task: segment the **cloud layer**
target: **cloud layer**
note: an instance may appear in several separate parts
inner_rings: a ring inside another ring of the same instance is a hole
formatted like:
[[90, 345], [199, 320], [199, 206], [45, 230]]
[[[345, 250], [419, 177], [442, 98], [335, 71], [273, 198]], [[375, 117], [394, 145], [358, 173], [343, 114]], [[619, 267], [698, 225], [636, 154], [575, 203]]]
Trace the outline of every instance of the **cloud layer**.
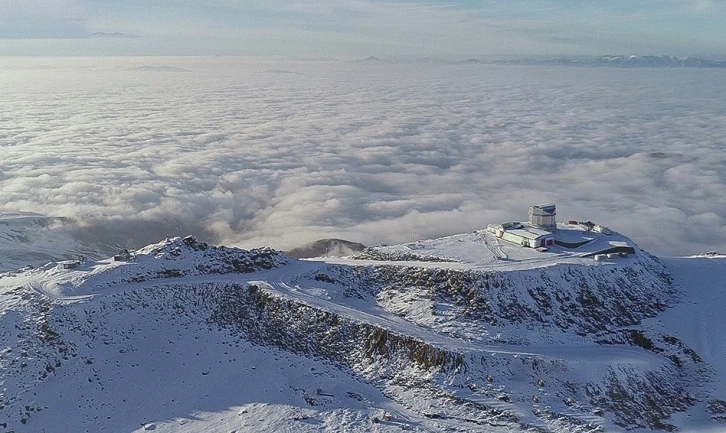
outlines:
[[[0, 209], [29, 211], [77, 219], [88, 239], [139, 246], [169, 235], [195, 233], [212, 241], [249, 247], [263, 244], [285, 249], [324, 237], [338, 237], [369, 244], [398, 242], [478, 229], [491, 222], [526, 218], [527, 205], [548, 201], [557, 202], [559, 219], [588, 219], [611, 226], [656, 254], [678, 255], [726, 248], [726, 78], [718, 70], [608, 69], [464, 65], [414, 65], [256, 60], [228, 58], [157, 58], [69, 59], [37, 58], [0, 60], [2, 104], [0, 114]], [[182, 75], [159, 72], [171, 68], [193, 71]]]

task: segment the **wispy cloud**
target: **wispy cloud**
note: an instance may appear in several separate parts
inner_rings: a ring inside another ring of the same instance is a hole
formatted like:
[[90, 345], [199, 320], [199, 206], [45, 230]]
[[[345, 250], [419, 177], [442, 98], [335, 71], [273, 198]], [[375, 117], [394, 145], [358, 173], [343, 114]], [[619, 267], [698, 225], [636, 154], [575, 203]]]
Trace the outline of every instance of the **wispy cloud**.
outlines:
[[31, 39], [50, 38], [75, 38], [87, 34], [85, 22], [86, 16], [82, 2], [75, 0], [30, 0], [21, 2], [10, 0], [0, 0], [0, 39], [6, 38], [15, 39], [27, 38]]
[[717, 3], [713, 0], [681, 0], [686, 6], [689, 10], [704, 13], [712, 13], [717, 11], [719, 7]]
[[[196, 55], [279, 55], [357, 57], [396, 55], [526, 55], [630, 53], [686, 55], [722, 51], [720, 41], [726, 37], [724, 8], [712, 0], [661, 0], [594, 2], [564, 2], [553, 0], [525, 0], [516, 2], [411, 0], [403, 1], [357, 0], [342, 2], [332, 0], [287, 2], [279, 0], [245, 2], [221, 0], [203, 3], [187, 0], [152, 1], [140, 7], [136, 1], [92, 2], [62, 0], [21, 2], [0, 0], [0, 39], [79, 39], [70, 45], [44, 41], [25, 43], [14, 51], [6, 47], [0, 53], [39, 52], [38, 47], [57, 54]], [[144, 34], [144, 41], [110, 40]], [[103, 34], [103, 38], [87, 38], [92, 34]]]
[[129, 39], [138, 38], [139, 36], [135, 34], [131, 33], [115, 32], [94, 32], [90, 34], [90, 37], [95, 38], [106, 38], [125, 39]]
[[[718, 70], [642, 70], [365, 63], [260, 61], [229, 58], [207, 59], [138, 58], [134, 59], [81, 60], [41, 59], [55, 69], [33, 69], [38, 60], [2, 60], [5, 101], [0, 110], [0, 138], [3, 144], [0, 165], [0, 208], [76, 218], [91, 239], [121, 239], [138, 245], [169, 235], [196, 233], [219, 242], [251, 246], [291, 247], [323, 237], [340, 237], [367, 243], [391, 243], [483, 228], [488, 222], [525, 218], [529, 203], [556, 201], [560, 217], [598, 221], [633, 237], [642, 246], [656, 253], [683, 254], [723, 248], [726, 243], [726, 167], [722, 146], [726, 139], [726, 82]], [[160, 74], [153, 71], [161, 67], [193, 71], [185, 74]]]

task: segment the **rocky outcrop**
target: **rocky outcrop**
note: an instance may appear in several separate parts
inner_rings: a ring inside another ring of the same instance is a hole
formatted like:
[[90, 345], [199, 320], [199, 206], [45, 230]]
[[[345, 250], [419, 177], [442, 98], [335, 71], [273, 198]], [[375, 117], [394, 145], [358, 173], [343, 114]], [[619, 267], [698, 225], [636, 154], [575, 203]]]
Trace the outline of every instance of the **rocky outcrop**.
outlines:
[[579, 265], [561, 265], [538, 269], [506, 272], [382, 266], [375, 268], [381, 292], [396, 290], [421, 289], [434, 303], [453, 304], [462, 320], [505, 326], [514, 323], [554, 326], [562, 330], [571, 330], [582, 336], [594, 334], [611, 328], [636, 325], [645, 318], [653, 317], [677, 299], [678, 293], [665, 269], [654, 257], [641, 256], [628, 265], [609, 268]]
[[228, 284], [221, 289], [220, 301], [211, 318], [213, 322], [242, 333], [251, 340], [263, 344], [271, 344], [298, 353], [330, 359], [348, 366], [364, 362], [370, 363], [379, 362], [389, 368], [398, 365], [414, 365], [424, 370], [447, 372], [456, 371], [466, 368], [462, 354], [440, 348], [413, 337], [393, 332], [375, 325], [354, 320], [289, 299], [279, 297], [255, 285], [243, 286]]
[[138, 250], [135, 256], [135, 260], [142, 265], [125, 269], [120, 273], [124, 276], [117, 282], [134, 283], [165, 278], [176, 278], [201, 275], [243, 274], [273, 269], [289, 262], [288, 258], [281, 252], [268, 248], [261, 248], [246, 250], [238, 248], [219, 246], [211, 246], [202, 242], [198, 242], [192, 235], [184, 238], [171, 238]]

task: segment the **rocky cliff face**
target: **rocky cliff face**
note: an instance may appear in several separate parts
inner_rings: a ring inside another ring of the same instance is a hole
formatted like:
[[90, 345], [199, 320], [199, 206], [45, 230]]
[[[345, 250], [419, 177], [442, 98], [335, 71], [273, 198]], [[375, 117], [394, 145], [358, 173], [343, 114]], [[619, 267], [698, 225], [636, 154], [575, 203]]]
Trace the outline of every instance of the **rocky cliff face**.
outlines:
[[[677, 299], [678, 294], [667, 271], [654, 257], [642, 255], [624, 265], [604, 269], [600, 267], [577, 265], [560, 265], [537, 269], [505, 272], [386, 266], [375, 267], [375, 279], [379, 290], [377, 294], [381, 299], [412, 290], [419, 293], [431, 303], [432, 315], [438, 305], [445, 304], [451, 306], [450, 316], [461, 324], [509, 327], [515, 323], [533, 327], [553, 327], [562, 331], [572, 331], [578, 335], [583, 336], [618, 327], [635, 325], [645, 318], [653, 317]], [[401, 314], [407, 315], [404, 309]]]
[[[641, 331], [620, 329], [627, 326], [637, 326], [643, 318], [653, 317], [676, 299], [677, 293], [666, 270], [654, 257], [644, 256], [616, 269], [565, 265], [529, 271], [503, 272], [482, 272], [432, 268], [377, 266], [352, 274], [349, 268], [329, 267], [325, 274], [317, 273], [313, 279], [341, 283], [348, 288], [347, 296], [374, 296], [383, 308], [424, 327], [434, 326], [454, 338], [470, 339], [473, 330], [480, 329], [483, 335], [497, 334], [486, 342], [534, 344], [545, 334], [554, 340], [626, 345], [644, 349], [664, 358], [650, 370], [632, 366], [628, 360], [610, 365], [594, 378], [577, 377], [591, 374], [586, 367], [582, 372], [564, 355], [561, 359], [543, 354], [499, 355], [477, 352], [475, 344], [455, 349], [443, 348], [420, 337], [408, 335], [281, 298], [257, 285], [226, 287], [213, 321], [239, 331], [255, 341], [332, 360], [371, 378], [386, 378], [384, 386], [426, 390], [429, 396], [477, 408], [480, 418], [474, 424], [488, 424], [483, 419], [505, 420], [528, 429], [532, 426], [512, 412], [478, 402], [483, 400], [547, 402], [533, 407], [533, 414], [549, 423], [568, 424], [595, 431], [601, 427], [551, 410], [560, 404], [594, 414], [610, 413], [616, 425], [626, 428], [674, 429], [666, 420], [675, 412], [684, 410], [695, 401], [696, 386], [688, 377], [704, 367], [699, 357], [675, 338], [663, 335], [650, 337]], [[514, 377], [529, 382], [529, 390], [508, 390], [507, 379]], [[387, 301], [407, 292], [419, 294], [417, 298], [395, 303]], [[435, 416], [467, 419], [455, 412]]]

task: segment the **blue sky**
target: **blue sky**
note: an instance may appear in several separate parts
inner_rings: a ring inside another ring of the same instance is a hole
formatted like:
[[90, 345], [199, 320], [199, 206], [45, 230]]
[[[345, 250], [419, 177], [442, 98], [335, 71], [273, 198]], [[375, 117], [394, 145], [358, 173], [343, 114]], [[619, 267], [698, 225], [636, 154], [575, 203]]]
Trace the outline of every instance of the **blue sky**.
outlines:
[[581, 0], [461, 1], [296, 0], [211, 0], [203, 2], [196, 0], [0, 0], [0, 55], [284, 55], [308, 57], [354, 57], [408, 55], [461, 56], [647, 54], [726, 56], [726, 4], [718, 0], [673, 0], [603, 1]]

